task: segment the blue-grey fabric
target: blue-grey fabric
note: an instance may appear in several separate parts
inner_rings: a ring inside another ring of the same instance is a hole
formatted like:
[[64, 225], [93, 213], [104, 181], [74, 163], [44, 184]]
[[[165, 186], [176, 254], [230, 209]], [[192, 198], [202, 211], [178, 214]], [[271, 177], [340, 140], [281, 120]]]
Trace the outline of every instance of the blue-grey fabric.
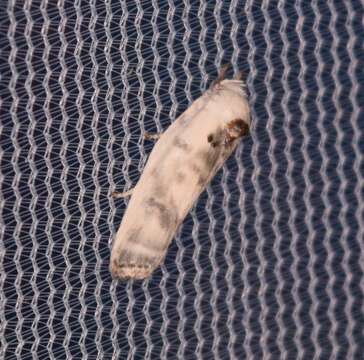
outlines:
[[[148, 1], [30, 1], [4, 0], [0, 2], [0, 304], [0, 358], [7, 359], [259, 359], [363, 359], [364, 349], [364, 155], [364, 80], [363, 25], [364, 5], [362, 0], [336, 1], [194, 1], [190, 0]], [[154, 144], [143, 137], [145, 132], [161, 132], [214, 81], [221, 66], [230, 63], [229, 78], [241, 70], [246, 81], [252, 115], [251, 132], [204, 192], [177, 233], [164, 262], [149, 280], [120, 283], [112, 279], [108, 270], [111, 243], [123, 215], [128, 199], [113, 200], [111, 192], [131, 189], [137, 181]]]

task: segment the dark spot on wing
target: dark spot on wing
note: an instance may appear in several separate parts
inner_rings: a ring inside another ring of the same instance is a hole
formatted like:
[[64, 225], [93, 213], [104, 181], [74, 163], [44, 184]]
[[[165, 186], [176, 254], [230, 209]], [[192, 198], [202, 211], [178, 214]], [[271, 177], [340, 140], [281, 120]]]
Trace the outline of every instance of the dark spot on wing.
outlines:
[[190, 149], [190, 146], [183, 140], [179, 137], [177, 137], [179, 136], [175, 137], [174, 144], [175, 147], [180, 149], [186, 152]]
[[206, 184], [212, 173], [214, 173], [217, 164], [219, 160], [221, 155], [221, 151], [223, 151], [224, 147], [212, 147], [208, 149], [201, 151], [196, 154], [196, 160], [190, 164], [190, 168], [193, 173], [197, 176], [197, 183], [199, 186], [203, 186]]
[[197, 174], [201, 173], [201, 167], [195, 164], [196, 163], [191, 163], [190, 167], [193, 173]]
[[216, 146], [220, 145], [220, 141], [219, 141], [218, 137], [215, 137], [214, 134], [209, 134], [207, 138], [207, 141], [212, 144], [211, 145], [213, 148], [218, 147]]
[[220, 157], [221, 149], [220, 147], [214, 147], [216, 148], [211, 148], [207, 150], [203, 150], [197, 153], [197, 157], [200, 161], [202, 165], [200, 169], [207, 171], [211, 171], [211, 170], [215, 165]]
[[200, 174], [198, 178], [198, 180], [197, 184], [201, 187], [205, 185], [207, 181], [208, 177], [208, 175], [206, 174]]
[[176, 179], [178, 183], [182, 183], [185, 179], [186, 178], [185, 174], [179, 171], [177, 171], [176, 175]]
[[207, 139], [213, 148], [215, 148], [222, 145], [226, 147], [227, 146], [231, 146], [234, 142], [236, 140], [241, 137], [246, 136], [249, 132], [249, 126], [244, 120], [240, 119], [234, 119], [227, 124], [224, 129], [219, 129], [213, 134], [209, 134]]
[[129, 232], [128, 237], [128, 241], [131, 243], [137, 243], [141, 242], [140, 239], [141, 227], [134, 229]]
[[191, 163], [190, 168], [193, 173], [197, 176], [197, 185], [201, 186], [205, 184], [207, 179], [208, 179], [209, 173], [209, 172], [204, 166], [200, 166], [195, 163]]
[[154, 193], [158, 199], [163, 199], [165, 198], [166, 190], [159, 176], [157, 177], [156, 178], [154, 192]]
[[167, 230], [171, 228], [175, 225], [177, 217], [176, 211], [172, 205], [169, 209], [166, 205], [152, 197], [147, 200], [146, 204], [149, 208], [153, 210], [155, 209], [157, 212], [157, 214], [161, 227]]
[[[163, 234], [161, 239], [158, 239], [161, 241], [153, 241], [156, 240], [152, 238], [150, 234], [141, 227], [137, 227], [128, 231], [127, 236], [127, 242], [129, 247], [132, 247], [134, 243], [135, 244], [141, 245], [144, 247], [154, 251], [158, 251], [160, 252], [165, 250], [165, 242], [163, 239]], [[150, 217], [150, 214], [146, 215]]]

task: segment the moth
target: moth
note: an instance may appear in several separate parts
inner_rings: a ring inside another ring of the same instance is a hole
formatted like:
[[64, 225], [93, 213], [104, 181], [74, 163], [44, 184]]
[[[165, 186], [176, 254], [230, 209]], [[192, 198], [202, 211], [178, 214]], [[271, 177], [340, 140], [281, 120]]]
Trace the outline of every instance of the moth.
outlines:
[[113, 277], [126, 280], [147, 278], [161, 263], [166, 255], [167, 249], [179, 226], [212, 178], [235, 149], [240, 139], [249, 133], [250, 114], [243, 81], [239, 79], [224, 79], [223, 73], [202, 96], [193, 102], [191, 106], [171, 124], [165, 132], [161, 134], [151, 153], [141, 176], [135, 187], [124, 195], [132, 195], [113, 243], [110, 261], [110, 271]]

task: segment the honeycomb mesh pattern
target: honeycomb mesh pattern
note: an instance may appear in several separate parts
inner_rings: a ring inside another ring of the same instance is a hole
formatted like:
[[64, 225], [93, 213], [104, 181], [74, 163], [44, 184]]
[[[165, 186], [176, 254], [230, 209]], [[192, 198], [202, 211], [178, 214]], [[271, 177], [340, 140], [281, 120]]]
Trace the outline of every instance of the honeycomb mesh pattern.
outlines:
[[[334, 1], [195, 1], [189, 0], [111, 1], [30, 1], [2, 0], [0, 4], [0, 114], [0, 358], [5, 359], [176, 359], [362, 359], [364, 352], [364, 66], [364, 5], [362, 0]], [[231, 63], [230, 76], [241, 70], [246, 80], [252, 114], [251, 137], [244, 139], [193, 208], [176, 235], [164, 263], [149, 280], [119, 283], [111, 278], [108, 268], [111, 244], [128, 200], [113, 200], [111, 191], [131, 189], [138, 179], [154, 143], [144, 140], [144, 132], [161, 132], [207, 88], [223, 64]]]

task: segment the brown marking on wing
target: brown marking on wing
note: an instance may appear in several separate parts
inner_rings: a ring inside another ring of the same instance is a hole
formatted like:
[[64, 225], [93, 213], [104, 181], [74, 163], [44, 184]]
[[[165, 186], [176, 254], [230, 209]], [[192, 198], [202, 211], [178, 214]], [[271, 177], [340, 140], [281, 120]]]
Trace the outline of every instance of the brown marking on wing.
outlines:
[[181, 183], [186, 179], [186, 175], [182, 172], [181, 171], [177, 171], [176, 174], [176, 179], [177, 183]]
[[[208, 138], [208, 142], [210, 143], [212, 148], [215, 148], [220, 147], [225, 144], [226, 136], [226, 129], [219, 128], [213, 133], [209, 134]], [[219, 154], [221, 150], [222, 149], [216, 149], [211, 151], [218, 151]]]
[[110, 267], [111, 272], [113, 276], [118, 278], [122, 280], [135, 279], [143, 279], [149, 276], [155, 268], [159, 265], [163, 255], [161, 256], [149, 256], [141, 255], [136, 253], [132, 250], [124, 250], [111, 262]]
[[137, 227], [139, 228], [135, 228], [128, 231], [127, 236], [126, 242], [127, 246], [133, 247], [134, 243], [136, 245], [141, 245], [153, 251], [161, 252], [165, 250], [165, 246], [160, 244], [160, 242], [152, 241], [153, 239], [150, 238], [146, 233], [142, 231], [142, 227]]
[[198, 165], [197, 164], [193, 162], [190, 166], [191, 171], [197, 176], [197, 185], [199, 186], [203, 186], [208, 178], [209, 173], [206, 170], [204, 166]]
[[208, 143], [210, 143], [213, 148], [218, 147], [216, 146], [220, 145], [220, 142], [218, 138], [219, 137], [213, 136], [215, 135], [211, 133], [211, 134], [208, 135], [207, 139]]
[[174, 140], [173, 144], [176, 148], [180, 149], [185, 152], [188, 152], [190, 150], [190, 146], [182, 139], [178, 136], [176, 136]]
[[159, 201], [152, 197], [146, 201], [147, 208], [148, 206], [151, 211], [157, 210], [157, 214], [161, 227], [166, 230], [173, 228], [177, 220], [177, 214], [173, 206], [169, 207], [168, 207], [163, 203]]
[[209, 177], [209, 174], [208, 174], [204, 173], [206, 174], [201, 174], [198, 176], [198, 180], [197, 182], [198, 186], [202, 187], [203, 186], [206, 184]]
[[201, 166], [198, 165], [193, 162], [192, 162], [190, 166], [191, 169], [194, 174], [199, 174], [201, 171]]
[[202, 150], [197, 153], [197, 158], [201, 164], [200, 171], [203, 170], [210, 172], [211, 170], [215, 165], [220, 156], [221, 152], [221, 148], [216, 146], [217, 147], [212, 147], [206, 150]]
[[154, 183], [155, 183], [154, 187], [153, 192], [156, 196], [156, 198], [161, 199], [165, 199], [166, 195], [166, 188], [163, 183], [162, 179], [159, 174], [155, 176], [155, 180]]
[[140, 241], [140, 235], [142, 228], [140, 227], [133, 229], [129, 231], [128, 232], [128, 236], [127, 241], [131, 243], [139, 243]]
[[196, 160], [191, 163], [190, 168], [193, 173], [197, 176], [197, 185], [201, 186], [205, 185], [216, 167], [216, 165], [218, 162], [224, 149], [220, 146], [211, 146], [211, 147], [201, 151], [197, 152], [195, 158]]

